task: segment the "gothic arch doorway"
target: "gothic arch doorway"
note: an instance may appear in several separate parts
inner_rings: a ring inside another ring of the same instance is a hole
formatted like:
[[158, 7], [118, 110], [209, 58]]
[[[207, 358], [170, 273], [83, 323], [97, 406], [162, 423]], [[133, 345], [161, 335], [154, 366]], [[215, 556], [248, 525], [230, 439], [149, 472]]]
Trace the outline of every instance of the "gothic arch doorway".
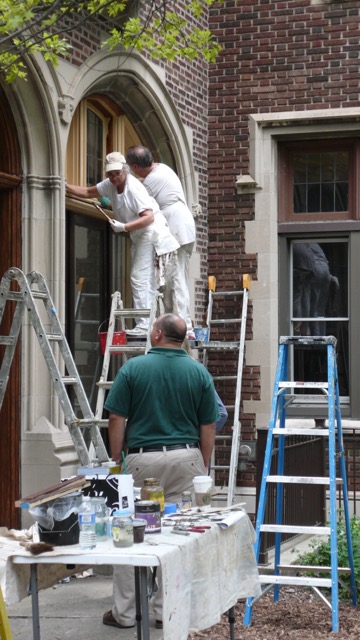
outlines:
[[[0, 147], [0, 220], [1, 224], [0, 243], [0, 278], [10, 266], [21, 267], [21, 173], [20, 150], [15, 123], [9, 104], [0, 86], [0, 130], [2, 134], [2, 141]], [[10, 528], [19, 527], [19, 509], [15, 508], [14, 501], [20, 497], [20, 367], [20, 351], [18, 345], [12, 366], [5, 396], [0, 414], [0, 468], [6, 471], [0, 474], [0, 524]], [[7, 333], [10, 320], [8, 312], [2, 322], [1, 333]]]

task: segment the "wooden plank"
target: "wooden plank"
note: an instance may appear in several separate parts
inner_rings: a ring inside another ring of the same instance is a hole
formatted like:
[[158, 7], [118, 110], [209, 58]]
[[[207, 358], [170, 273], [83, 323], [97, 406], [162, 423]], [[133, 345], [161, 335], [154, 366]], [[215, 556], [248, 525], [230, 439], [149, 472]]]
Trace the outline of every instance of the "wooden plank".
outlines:
[[86, 480], [86, 478], [82, 476], [77, 476], [77, 477], [66, 480], [53, 486], [16, 501], [14, 506], [25, 508], [38, 505], [57, 498], [64, 496], [81, 489], [90, 486], [90, 482]]

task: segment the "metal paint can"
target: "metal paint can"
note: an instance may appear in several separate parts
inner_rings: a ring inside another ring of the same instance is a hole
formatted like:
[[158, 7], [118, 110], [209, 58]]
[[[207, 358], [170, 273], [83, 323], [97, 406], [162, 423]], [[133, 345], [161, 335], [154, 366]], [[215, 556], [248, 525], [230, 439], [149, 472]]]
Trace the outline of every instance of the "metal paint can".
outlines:
[[135, 502], [135, 517], [140, 518], [146, 520], [145, 533], [161, 533], [161, 525], [160, 506], [159, 502], [152, 501], [148, 500], [144, 500]]

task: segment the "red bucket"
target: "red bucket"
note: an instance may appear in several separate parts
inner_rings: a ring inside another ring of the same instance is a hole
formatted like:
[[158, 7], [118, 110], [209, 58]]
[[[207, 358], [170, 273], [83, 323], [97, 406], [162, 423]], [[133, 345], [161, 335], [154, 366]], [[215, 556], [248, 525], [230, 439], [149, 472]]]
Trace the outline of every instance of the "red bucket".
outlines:
[[[122, 345], [126, 345], [126, 331], [114, 331], [112, 344], [113, 346]], [[102, 355], [104, 356], [108, 332], [99, 332], [100, 347]], [[109, 355], [117, 355], [123, 352], [117, 352], [116, 354], [112, 353]]]

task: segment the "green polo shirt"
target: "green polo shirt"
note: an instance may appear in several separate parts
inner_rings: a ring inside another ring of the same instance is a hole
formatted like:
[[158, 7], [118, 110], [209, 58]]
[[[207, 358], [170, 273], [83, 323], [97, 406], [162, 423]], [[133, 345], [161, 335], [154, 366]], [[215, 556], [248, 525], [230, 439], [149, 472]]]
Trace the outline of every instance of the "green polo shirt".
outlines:
[[218, 410], [212, 377], [203, 365], [193, 359], [182, 349], [157, 347], [151, 349], [146, 355], [135, 357], [125, 363], [118, 372], [105, 404], [105, 408], [111, 413], [123, 416], [128, 419], [125, 437], [127, 446], [131, 448], [156, 445], [186, 444], [199, 441], [199, 425], [214, 423], [218, 418]]

